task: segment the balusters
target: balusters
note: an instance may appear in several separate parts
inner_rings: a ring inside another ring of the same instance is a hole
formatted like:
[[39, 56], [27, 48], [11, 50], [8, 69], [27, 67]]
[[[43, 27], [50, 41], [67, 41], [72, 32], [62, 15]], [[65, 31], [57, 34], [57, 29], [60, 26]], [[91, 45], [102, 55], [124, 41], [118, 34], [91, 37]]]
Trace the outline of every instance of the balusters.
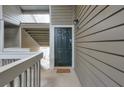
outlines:
[[39, 87], [40, 85], [40, 77], [41, 79], [40, 75], [41, 71], [40, 73], [40, 61], [38, 62], [31, 67], [30, 68], [30, 86], [33, 87]]
[[19, 86], [22, 87], [22, 77], [20, 73], [19, 78]]
[[31, 87], [34, 87], [34, 64], [31, 68]]
[[6, 65], [4, 69], [4, 67], [1, 67], [2, 71], [1, 69], [0, 78], [0, 86], [3, 87], [1, 86], [10, 87], [8, 86], [13, 87], [36, 87], [40, 86], [41, 71], [40, 70], [40, 61], [37, 60], [39, 60], [43, 57], [43, 53], [37, 53], [39, 54], [35, 54], [35, 55], [23, 60], [18, 61], [16, 64], [12, 63], [14, 64], [7, 65], [7, 64], [17, 61], [17, 59], [1, 59], [0, 61], [0, 65], [4, 66], [5, 65]]
[[30, 88], [32, 85], [32, 67], [28, 68], [30, 69]]
[[33, 85], [35, 88], [35, 77], [36, 79], [35, 72], [35, 63], [33, 66]]
[[28, 68], [27, 71], [27, 87], [30, 87], [30, 68]]
[[0, 58], [0, 68], [2, 65], [2, 60]]
[[24, 83], [26, 88], [27, 86], [27, 69], [24, 73], [24, 80], [25, 82]]
[[37, 85], [39, 88], [39, 62], [37, 62], [37, 79], [38, 85]]
[[10, 87], [10, 82], [9, 84], [7, 84], [3, 87]]
[[[41, 72], [40, 61], [38, 61], [38, 62], [34, 64], [21, 74], [18, 76], [8, 84], [4, 86], [7, 87], [40, 87], [41, 80], [40, 82], [41, 76]], [[7, 60], [4, 60], [3, 64], [7, 63], [5, 61]], [[9, 62], [8, 60], [7, 62]]]
[[34, 87], [36, 87], [36, 62], [34, 65]]
[[38, 87], [39, 85], [39, 68], [38, 65], [39, 67], [38, 63], [39, 65], [38, 61], [35, 65], [35, 87]]
[[14, 80], [14, 87], [20, 87], [20, 84], [19, 77], [16, 77]]
[[18, 59], [1, 59], [0, 62], [0, 66], [3, 66], [14, 62], [20, 60]]
[[27, 75], [26, 74], [27, 72], [26, 71], [22, 73], [22, 87], [26, 87], [27, 85], [26, 77]]
[[2, 58], [2, 66], [4, 66], [4, 62]]
[[38, 72], [38, 61], [36, 64], [36, 87], [38, 87], [38, 83], [39, 85], [38, 81], [39, 83], [38, 79], [38, 75], [39, 77]]
[[14, 87], [14, 80], [10, 82], [10, 87]]
[[41, 80], [41, 70], [40, 59], [38, 63], [39, 65], [39, 86], [40, 88]]

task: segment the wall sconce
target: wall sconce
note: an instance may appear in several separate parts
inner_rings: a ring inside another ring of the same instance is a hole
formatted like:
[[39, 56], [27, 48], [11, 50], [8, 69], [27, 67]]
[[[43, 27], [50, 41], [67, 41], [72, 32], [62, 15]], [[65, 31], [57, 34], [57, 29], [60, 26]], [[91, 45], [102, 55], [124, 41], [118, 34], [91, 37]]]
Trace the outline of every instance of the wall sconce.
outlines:
[[77, 25], [79, 23], [78, 19], [74, 19], [73, 22], [74, 25]]
[[79, 29], [79, 24], [78, 26], [79, 20], [78, 19], [74, 19], [73, 21], [73, 25], [74, 24], [76, 29]]

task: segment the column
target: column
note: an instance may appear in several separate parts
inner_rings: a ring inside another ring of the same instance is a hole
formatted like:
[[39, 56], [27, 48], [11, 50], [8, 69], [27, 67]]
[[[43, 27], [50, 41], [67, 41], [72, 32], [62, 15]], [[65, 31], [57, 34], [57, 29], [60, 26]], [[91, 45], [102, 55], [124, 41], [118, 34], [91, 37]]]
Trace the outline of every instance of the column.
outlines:
[[2, 5], [0, 5], [0, 52], [2, 52], [4, 47], [4, 22], [3, 18]]

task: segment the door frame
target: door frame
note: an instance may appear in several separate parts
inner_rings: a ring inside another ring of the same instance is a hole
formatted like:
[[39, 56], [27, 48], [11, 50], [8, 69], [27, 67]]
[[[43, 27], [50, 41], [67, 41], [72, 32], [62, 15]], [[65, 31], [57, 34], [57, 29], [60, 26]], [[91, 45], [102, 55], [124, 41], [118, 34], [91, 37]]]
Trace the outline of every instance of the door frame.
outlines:
[[50, 68], [53, 69], [54, 69], [55, 65], [55, 57], [54, 53], [55, 55], [54, 46], [54, 28], [57, 27], [71, 27], [72, 29], [72, 66], [70, 67], [74, 68], [74, 59], [75, 61], [74, 56], [74, 25], [51, 25], [50, 28]]

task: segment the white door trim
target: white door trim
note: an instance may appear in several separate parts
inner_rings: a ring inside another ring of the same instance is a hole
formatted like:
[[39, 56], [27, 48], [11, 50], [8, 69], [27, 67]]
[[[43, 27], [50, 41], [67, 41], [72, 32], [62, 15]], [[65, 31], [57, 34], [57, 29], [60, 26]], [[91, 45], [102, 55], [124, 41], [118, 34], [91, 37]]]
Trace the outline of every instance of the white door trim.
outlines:
[[54, 62], [55, 64], [54, 59], [54, 28], [57, 27], [72, 27], [72, 68], [74, 68], [74, 25], [51, 25], [50, 28], [50, 68], [53, 69], [54, 67]]

